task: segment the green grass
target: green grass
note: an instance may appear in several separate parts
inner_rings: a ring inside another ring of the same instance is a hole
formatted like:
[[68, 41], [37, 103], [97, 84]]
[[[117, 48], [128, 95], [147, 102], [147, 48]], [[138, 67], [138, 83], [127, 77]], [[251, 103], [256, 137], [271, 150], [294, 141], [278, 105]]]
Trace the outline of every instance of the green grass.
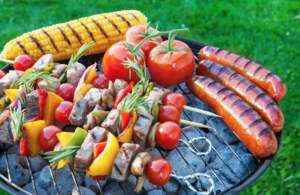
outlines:
[[300, 111], [300, 70], [299, 66], [300, 58], [299, 52], [300, 34], [299, 28], [300, 20], [291, 20], [294, 16], [299, 15], [300, 1], [292, 0], [254, 0], [250, 1], [238, 0], [229, 0], [221, 2], [217, 0], [203, 0], [199, 2], [188, 0], [179, 2], [158, 0], [146, 1], [99, 1], [74, 1], [70, 0], [60, 1], [6, 1], [0, 0], [0, 46], [3, 47], [9, 40], [26, 32], [42, 27], [100, 13], [128, 9], [136, 9], [142, 11], [152, 23], [159, 22], [160, 29], [164, 30], [183, 27], [188, 27], [191, 32], [182, 36], [212, 45], [221, 47], [248, 57], [264, 65], [282, 78], [287, 85], [288, 93], [280, 105], [285, 115], [285, 124], [282, 144], [275, 160], [263, 176], [240, 194], [300, 194], [300, 166], [299, 159], [300, 149], [299, 145], [300, 133], [300, 120], [298, 119]]

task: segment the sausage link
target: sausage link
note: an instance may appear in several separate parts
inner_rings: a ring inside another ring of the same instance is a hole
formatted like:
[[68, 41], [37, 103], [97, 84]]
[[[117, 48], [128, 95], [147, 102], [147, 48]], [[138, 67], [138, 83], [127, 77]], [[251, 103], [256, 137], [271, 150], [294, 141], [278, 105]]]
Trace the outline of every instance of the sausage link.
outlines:
[[224, 121], [235, 133], [245, 145], [254, 155], [258, 157], [263, 158], [267, 157], [273, 154], [277, 151], [277, 140], [274, 133], [255, 111], [245, 102], [238, 96], [233, 92], [218, 82], [211, 79], [207, 77], [199, 76], [191, 76], [186, 82], [186, 84], [191, 93], [204, 102], [213, 109], [222, 117]]
[[277, 102], [281, 101], [285, 97], [287, 89], [286, 86], [281, 78], [259, 64], [244, 57], [226, 50], [211, 46], [207, 46], [202, 48], [198, 54], [199, 61], [204, 60], [209, 60], [220, 64], [228, 67], [232, 69], [238, 73], [244, 76], [256, 84], [265, 91]]
[[229, 68], [207, 60], [202, 60], [198, 65], [196, 69], [196, 74], [202, 76], [207, 76], [223, 84], [223, 85], [231, 90], [241, 97], [241, 98], [251, 106], [259, 113], [263, 120], [265, 120], [271, 129], [276, 133], [282, 130], [284, 123], [284, 116], [281, 110], [277, 104], [272, 100], [272, 98], [265, 93], [257, 86], [247, 79]]

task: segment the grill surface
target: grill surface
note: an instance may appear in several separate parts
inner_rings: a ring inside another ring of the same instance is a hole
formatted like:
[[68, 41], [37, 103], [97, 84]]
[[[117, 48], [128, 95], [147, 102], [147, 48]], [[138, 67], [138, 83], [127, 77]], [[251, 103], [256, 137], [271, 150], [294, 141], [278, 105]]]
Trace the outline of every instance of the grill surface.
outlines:
[[[222, 157], [218, 151], [212, 145], [212, 149], [223, 162], [232, 174], [237, 180], [237, 181], [232, 187], [228, 188], [224, 185], [224, 181], [220, 179], [203, 156], [199, 156], [203, 161], [208, 168], [220, 183], [225, 190], [222, 194], [236, 194], [244, 189], [260, 177], [270, 165], [274, 158], [276, 154], [268, 158], [264, 159], [256, 158], [257, 164], [255, 168], [251, 171], [245, 164], [241, 159], [241, 158], [210, 123], [205, 115], [199, 114], [206, 120], [209, 125], [213, 127], [213, 131], [218, 135], [229, 148], [233, 154], [243, 165], [248, 171], [246, 175], [243, 176], [243, 178], [239, 178], [228, 164]], [[22, 189], [22, 188], [11, 182], [11, 178], [5, 145], [2, 143], [4, 150], [0, 153], [4, 153], [7, 167], [8, 175], [7, 179], [4, 175], [0, 174], [0, 188], [12, 194], [18, 194], [17, 190], [21, 191], [27, 194], [32, 194]], [[198, 51], [206, 45], [202, 43], [191, 40], [184, 38], [178, 37], [175, 39], [183, 41], [189, 45], [193, 52], [196, 57]], [[81, 58], [79, 61], [85, 65], [89, 65], [102, 59], [103, 54], [99, 54]], [[179, 90], [186, 98], [187, 102], [191, 102], [194, 107], [197, 107], [195, 103], [192, 100], [180, 86], [177, 86], [177, 91]], [[192, 167], [185, 158], [183, 153], [176, 147], [175, 150], [176, 150], [192, 172], [195, 173]], [[27, 162], [29, 169], [34, 190], [35, 194], [37, 194], [30, 163], [28, 157], [26, 157]], [[61, 181], [55, 181], [55, 176], [49, 166], [49, 163], [47, 162], [57, 194], [59, 193], [56, 183]], [[187, 194], [189, 194], [189, 189], [183, 185], [182, 181], [178, 181], [183, 190]], [[282, 131], [276, 134], [279, 147], [281, 143]], [[79, 187], [75, 178], [75, 176], [70, 167], [69, 167], [76, 187]], [[122, 182], [117, 183], [121, 189], [123, 194], [126, 194]], [[8, 65], [1, 69], [7, 72], [12, 69], [12, 67]], [[162, 148], [158, 147], [157, 148], [163, 158], [166, 158]], [[197, 129], [202, 136], [205, 137], [202, 129], [198, 128]], [[100, 191], [100, 194], [103, 194], [99, 181], [97, 185]], [[184, 111], [183, 112], [189, 120], [191, 120], [190, 116]], [[182, 133], [188, 141], [189, 139], [184, 131]], [[194, 150], [198, 151], [194, 144], [191, 144]], [[169, 36], [163, 36], [163, 39], [166, 40]], [[168, 194], [164, 187], [161, 188]], [[196, 179], [200, 182], [199, 178]], [[142, 190], [145, 192], [145, 189]]]

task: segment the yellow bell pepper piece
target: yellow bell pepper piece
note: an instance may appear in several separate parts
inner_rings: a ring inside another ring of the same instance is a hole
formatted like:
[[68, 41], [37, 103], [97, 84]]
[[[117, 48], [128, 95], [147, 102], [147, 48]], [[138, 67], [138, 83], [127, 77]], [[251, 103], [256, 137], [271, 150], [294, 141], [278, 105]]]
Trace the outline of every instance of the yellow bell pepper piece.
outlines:
[[101, 154], [95, 159], [89, 168], [86, 172], [86, 174], [93, 176], [102, 175], [106, 175], [111, 174], [114, 162], [115, 159], [119, 150], [119, 144], [116, 138], [113, 134], [109, 132], [108, 134], [106, 147], [105, 148]]
[[126, 128], [118, 137], [118, 141], [124, 143], [130, 143], [132, 141], [133, 137], [133, 129], [135, 124], [137, 120], [137, 114], [135, 110], [133, 108], [132, 111], [130, 113], [130, 120]]
[[51, 92], [48, 92], [45, 105], [44, 114], [44, 118], [42, 118], [46, 121], [46, 125], [54, 125], [56, 120], [55, 119], [55, 111], [57, 107], [60, 103], [64, 101], [65, 100], [58, 95]]
[[74, 102], [79, 98], [84, 98], [84, 97], [87, 93], [93, 86], [92, 84], [88, 84], [84, 85], [79, 89], [77, 97], [76, 97]]
[[[70, 139], [73, 135], [75, 133], [69, 132], [64, 132], [56, 134], [57, 138], [58, 138], [62, 145], [63, 148]], [[63, 159], [59, 161], [57, 165], [56, 169], [59, 169], [63, 167], [68, 164], [68, 161], [65, 159]]]
[[0, 114], [0, 124], [4, 123], [2, 122], [6, 120], [8, 116], [12, 116], [11, 115], [9, 110], [5, 110], [1, 113]]
[[46, 65], [45, 64], [44, 71], [51, 73], [54, 68], [55, 64], [56, 65], [60, 63], [50, 63]]
[[86, 84], [91, 84], [94, 77], [97, 76], [97, 69], [95, 68], [93, 68], [88, 75], [85, 81]]
[[5, 92], [5, 93], [12, 103], [14, 100], [15, 100], [18, 95], [19, 91], [18, 89], [7, 89], [3, 91]]
[[46, 127], [46, 122], [43, 120], [37, 120], [39, 121], [32, 122], [28, 122], [23, 125], [25, 126], [23, 126], [26, 132], [28, 147], [28, 156], [32, 158], [36, 157], [39, 153], [41, 150], [41, 148], [38, 142], [38, 136], [41, 131]]

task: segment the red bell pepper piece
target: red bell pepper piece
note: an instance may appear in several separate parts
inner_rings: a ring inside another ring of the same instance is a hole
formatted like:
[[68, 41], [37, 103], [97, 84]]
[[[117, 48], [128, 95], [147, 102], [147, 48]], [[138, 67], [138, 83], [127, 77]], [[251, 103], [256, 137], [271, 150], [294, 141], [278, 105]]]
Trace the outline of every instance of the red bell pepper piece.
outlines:
[[28, 121], [29, 122], [34, 122], [40, 120], [39, 116], [37, 116]]
[[20, 142], [20, 146], [19, 153], [20, 151], [20, 156], [26, 157], [28, 154], [28, 146], [26, 134], [26, 132], [23, 128], [22, 132], [22, 136]]
[[114, 105], [114, 109], [118, 109], [117, 108], [118, 105], [127, 94], [128, 93], [128, 89], [123, 89], [119, 91], [116, 97]]
[[129, 90], [128, 91], [128, 93], [131, 93], [132, 91], [133, 85], [134, 87], [134, 82], [133, 81], [129, 83], [129, 84], [125, 89]]
[[[95, 159], [102, 153], [106, 146], [106, 142], [101, 142], [103, 143], [98, 143], [93, 146], [93, 160]], [[96, 181], [99, 180], [105, 180], [106, 176], [107, 175], [99, 175], [95, 176], [91, 176], [92, 179]]]
[[39, 98], [39, 102], [40, 118], [42, 118], [43, 120], [44, 116], [44, 110], [46, 101], [47, 93], [46, 91], [39, 89], [38, 92]]
[[120, 111], [121, 119], [121, 132], [123, 132], [126, 128], [128, 124], [130, 119], [130, 115], [129, 113], [124, 111]]

